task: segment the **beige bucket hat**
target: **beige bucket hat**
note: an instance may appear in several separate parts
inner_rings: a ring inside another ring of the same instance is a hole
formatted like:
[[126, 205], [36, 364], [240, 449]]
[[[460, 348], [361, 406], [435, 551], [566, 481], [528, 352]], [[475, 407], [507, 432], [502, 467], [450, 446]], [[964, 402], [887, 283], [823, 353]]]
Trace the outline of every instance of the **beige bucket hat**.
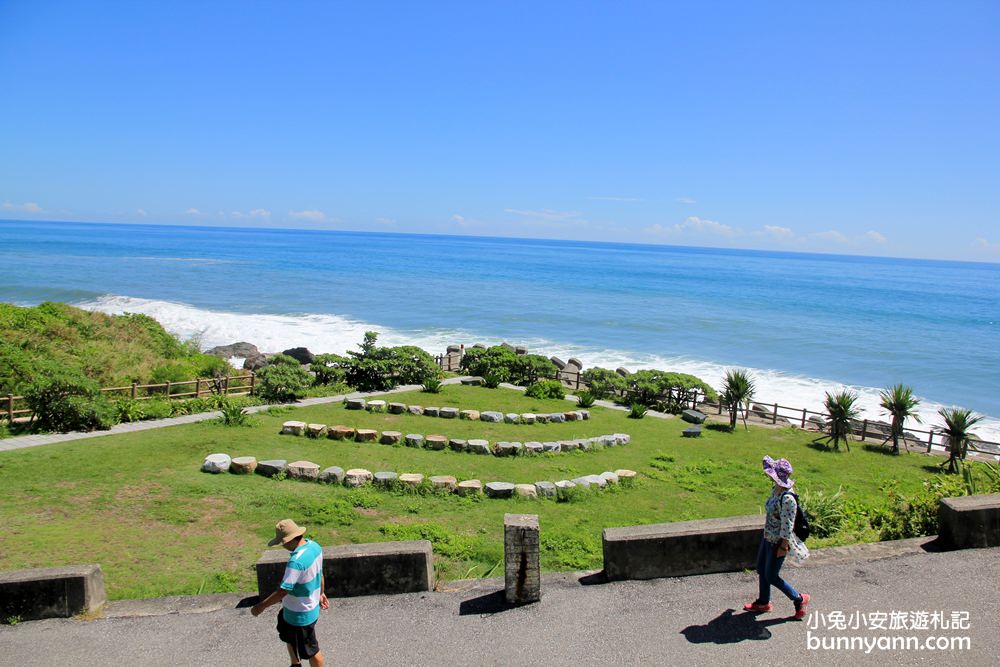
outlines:
[[275, 537], [268, 542], [268, 546], [274, 546], [279, 544], [283, 545], [292, 540], [302, 535], [306, 532], [306, 528], [298, 526], [292, 519], [283, 519], [276, 524], [275, 529]]

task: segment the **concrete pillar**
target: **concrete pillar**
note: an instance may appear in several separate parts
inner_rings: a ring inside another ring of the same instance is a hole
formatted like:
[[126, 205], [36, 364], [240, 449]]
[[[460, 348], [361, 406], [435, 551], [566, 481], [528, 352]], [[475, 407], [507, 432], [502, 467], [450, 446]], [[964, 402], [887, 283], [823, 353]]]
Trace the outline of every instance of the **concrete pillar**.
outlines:
[[505, 584], [506, 601], [510, 604], [524, 604], [540, 600], [539, 524], [537, 515], [504, 514]]

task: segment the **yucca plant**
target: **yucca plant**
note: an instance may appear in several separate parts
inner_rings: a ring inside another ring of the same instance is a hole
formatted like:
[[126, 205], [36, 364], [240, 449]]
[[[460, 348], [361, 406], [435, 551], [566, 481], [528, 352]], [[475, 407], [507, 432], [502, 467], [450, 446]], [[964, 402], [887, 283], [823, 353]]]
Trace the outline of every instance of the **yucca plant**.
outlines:
[[851, 421], [857, 417], [859, 412], [855, 405], [858, 397], [856, 393], [849, 390], [843, 390], [834, 394], [827, 392], [824, 406], [827, 412], [830, 432], [828, 440], [833, 443], [833, 448], [838, 450], [841, 439], [849, 452], [849, 438], [851, 431]]
[[594, 395], [588, 390], [584, 390], [577, 393], [577, 406], [584, 409], [592, 407], [595, 403], [596, 399]]
[[756, 389], [754, 380], [747, 370], [739, 369], [734, 369], [726, 372], [722, 389], [720, 393], [720, 399], [725, 407], [730, 411], [730, 431], [735, 430], [737, 419], [742, 408], [744, 414], [743, 421], [747, 430], [746, 415], [750, 402], [753, 398]]
[[892, 454], [899, 454], [899, 440], [903, 435], [905, 419], [912, 418], [917, 422], [921, 421], [915, 409], [920, 404], [920, 400], [913, 395], [913, 390], [909, 387], [901, 384], [897, 384], [882, 391], [880, 395], [880, 404], [892, 417], [890, 437], [893, 443]]
[[648, 409], [646, 406], [640, 403], [632, 403], [630, 407], [630, 411], [627, 417], [634, 419], [641, 419], [645, 417], [647, 413]]
[[966, 408], [941, 408], [938, 413], [945, 423], [944, 432], [948, 439], [950, 457], [943, 465], [948, 464], [948, 472], [952, 473], [957, 472], [960, 462], [966, 458], [968, 443], [972, 435], [971, 429], [983, 419], [983, 415], [978, 415]]
[[429, 377], [424, 380], [422, 387], [422, 392], [435, 394], [440, 393], [442, 389], [442, 382], [437, 377]]
[[227, 403], [221, 407], [222, 417], [222, 423], [227, 426], [244, 426], [248, 424], [250, 419], [249, 415], [241, 405], [233, 403]]
[[834, 494], [828, 495], [821, 490], [812, 493], [804, 491], [801, 497], [803, 511], [808, 517], [812, 535], [818, 538], [828, 537], [836, 533], [842, 526], [847, 516], [842, 486]]
[[497, 373], [487, 373], [483, 375], [484, 386], [488, 388], [494, 389], [498, 387], [503, 380], [502, 376]]

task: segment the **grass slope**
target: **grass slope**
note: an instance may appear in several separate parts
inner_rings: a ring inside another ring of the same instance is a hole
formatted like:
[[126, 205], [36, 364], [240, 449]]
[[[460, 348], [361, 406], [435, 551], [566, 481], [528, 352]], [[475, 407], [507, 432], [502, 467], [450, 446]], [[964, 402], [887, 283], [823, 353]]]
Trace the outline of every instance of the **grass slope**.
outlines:
[[[623, 412], [594, 407], [590, 421], [540, 425], [490, 424], [408, 415], [374, 415], [331, 404], [260, 415], [255, 426], [240, 428], [204, 423], [0, 453], [0, 482], [5, 499], [0, 508], [0, 569], [100, 562], [111, 599], [255, 589], [253, 566], [279, 518], [292, 517], [323, 545], [426, 537], [434, 543], [438, 572], [443, 579], [487, 575], [503, 557], [502, 514], [514, 511], [540, 515], [543, 567], [546, 571], [601, 567], [601, 530], [605, 527], [760, 513], [770, 484], [759, 468], [763, 454], [788, 457], [795, 466], [799, 489], [835, 491], [842, 486], [849, 500], [880, 504], [883, 486], [892, 485], [904, 492], [919, 490], [933, 462], [918, 454], [891, 457], [857, 446], [849, 453], [824, 452], [808, 445], [813, 435], [791, 429], [742, 428], [733, 433], [706, 429], [701, 439], [681, 438], [682, 420], [628, 419]], [[582, 495], [571, 502], [473, 499], [447, 495], [418, 495], [267, 479], [260, 476], [210, 475], [198, 471], [204, 455], [215, 452], [270, 458], [305, 459], [326, 466], [356, 467], [516, 482], [563, 479], [622, 467], [638, 471], [637, 486]], [[632, 435], [631, 445], [594, 451], [507, 458], [278, 435], [281, 423], [288, 419], [418, 433], [495, 440], [555, 440], [622, 432]], [[388, 399], [407, 403], [514, 412], [549, 412], [573, 409], [567, 401], [531, 399], [511, 390], [448, 385], [441, 394], [399, 394]], [[826, 543], [878, 539], [874, 534], [840, 534]]]

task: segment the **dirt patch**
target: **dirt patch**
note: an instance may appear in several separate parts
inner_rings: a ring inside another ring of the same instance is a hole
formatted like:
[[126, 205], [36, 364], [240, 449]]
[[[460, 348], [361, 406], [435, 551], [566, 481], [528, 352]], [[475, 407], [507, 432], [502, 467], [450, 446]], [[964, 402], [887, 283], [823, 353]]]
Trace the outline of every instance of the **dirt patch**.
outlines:
[[360, 515], [370, 517], [378, 516], [381, 513], [376, 509], [370, 508], [354, 507], [355, 511]]

